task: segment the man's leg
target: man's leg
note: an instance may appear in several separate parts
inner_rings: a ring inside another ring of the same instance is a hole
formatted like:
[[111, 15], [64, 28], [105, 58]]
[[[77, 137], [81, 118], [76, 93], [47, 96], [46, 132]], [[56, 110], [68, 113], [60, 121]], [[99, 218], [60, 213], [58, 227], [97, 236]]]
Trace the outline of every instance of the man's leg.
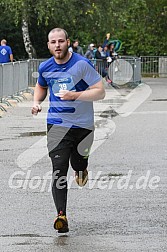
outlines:
[[54, 228], [60, 233], [68, 232], [69, 231], [68, 226], [68, 222], [66, 216], [67, 194], [67, 175], [69, 164], [69, 160], [72, 147], [72, 143], [68, 135], [69, 128], [60, 127], [56, 125], [52, 125], [48, 124], [47, 127], [48, 131], [47, 138], [47, 144], [50, 158], [51, 158], [53, 169], [53, 174], [52, 193], [55, 204], [57, 211], [58, 214], [54, 222]]
[[58, 214], [62, 211], [64, 215], [66, 215], [66, 211], [67, 195], [67, 174], [69, 165], [69, 161], [71, 149], [70, 148], [66, 148], [64, 149], [56, 150], [51, 152], [50, 154], [51, 162], [52, 160], [53, 172], [52, 192], [52, 193], [54, 201]]
[[66, 148], [64, 149], [56, 150], [50, 153], [50, 155], [53, 167], [53, 176], [52, 189], [52, 193], [55, 205], [58, 213], [55, 219], [54, 224], [54, 228], [60, 233], [65, 233], [69, 231], [67, 218], [66, 215], [67, 195], [67, 175], [69, 164], [69, 160], [70, 152], [71, 152], [70, 148]]
[[77, 141], [76, 141], [71, 153], [70, 160], [72, 168], [75, 170], [76, 174], [75, 173], [76, 181], [79, 186], [84, 186], [86, 183], [88, 179], [88, 174], [87, 170], [89, 154], [91, 146], [93, 142], [94, 134], [94, 130], [80, 129], [78, 131], [78, 137]]
[[53, 198], [59, 215], [60, 210], [61, 212], [62, 210], [65, 215], [66, 213], [67, 189], [67, 183], [66, 179], [69, 165], [69, 161], [72, 144], [70, 144], [70, 140], [67, 140], [65, 137], [70, 129], [54, 125], [48, 124], [47, 127], [47, 143], [49, 155], [51, 159], [53, 168], [53, 177], [52, 192]]

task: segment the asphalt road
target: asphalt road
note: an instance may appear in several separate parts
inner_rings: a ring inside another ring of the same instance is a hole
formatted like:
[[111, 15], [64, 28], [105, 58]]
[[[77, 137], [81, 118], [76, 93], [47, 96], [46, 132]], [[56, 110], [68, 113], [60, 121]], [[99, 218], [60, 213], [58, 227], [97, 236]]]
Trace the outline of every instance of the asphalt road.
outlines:
[[67, 236], [59, 236], [53, 228], [53, 222], [56, 213], [50, 190], [51, 161], [46, 154], [45, 117], [47, 106], [43, 105], [43, 113], [38, 117], [34, 118], [30, 113], [31, 101], [19, 103], [16, 107], [9, 109], [0, 120], [0, 191], [1, 206], [0, 211], [0, 252], [33, 252], [37, 251], [58, 252], [82, 252], [86, 251], [99, 252], [140, 252], [163, 252], [167, 251], [167, 153], [167, 79], [143, 79], [144, 84], [133, 90], [125, 89], [114, 90], [107, 88], [107, 95], [104, 101], [95, 103], [96, 134], [89, 165], [89, 183], [82, 189], [78, 188], [73, 180], [73, 172], [71, 167], [69, 173], [68, 216], [70, 231]]

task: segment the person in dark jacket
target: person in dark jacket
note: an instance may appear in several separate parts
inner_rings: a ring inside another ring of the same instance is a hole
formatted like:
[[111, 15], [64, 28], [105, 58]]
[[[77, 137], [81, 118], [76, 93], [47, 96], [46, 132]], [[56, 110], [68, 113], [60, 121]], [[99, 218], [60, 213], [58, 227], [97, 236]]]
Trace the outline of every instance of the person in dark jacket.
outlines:
[[112, 42], [108, 44], [109, 56], [111, 59], [112, 60], [108, 62], [112, 62], [118, 58], [118, 55], [115, 50], [115, 44]]
[[106, 56], [102, 56], [102, 51], [103, 49], [100, 43], [97, 47], [97, 49], [95, 53], [95, 57], [97, 60], [96, 65], [97, 63], [97, 65], [98, 70], [104, 79], [105, 76], [106, 80], [108, 80], [107, 65], [107, 63]]
[[102, 51], [102, 46], [99, 44], [97, 47], [97, 49], [95, 53], [95, 58], [98, 59], [105, 59], [105, 57], [103, 57], [101, 53]]

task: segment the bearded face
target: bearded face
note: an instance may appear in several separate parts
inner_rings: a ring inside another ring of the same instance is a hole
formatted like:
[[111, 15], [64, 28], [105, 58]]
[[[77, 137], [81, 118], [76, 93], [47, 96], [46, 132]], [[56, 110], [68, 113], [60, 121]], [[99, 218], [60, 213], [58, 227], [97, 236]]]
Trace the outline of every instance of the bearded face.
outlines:
[[70, 43], [69, 39], [66, 39], [65, 33], [62, 31], [56, 31], [49, 34], [48, 48], [50, 52], [54, 57], [57, 60], [66, 60], [64, 59], [68, 58], [68, 53], [69, 55], [68, 48]]

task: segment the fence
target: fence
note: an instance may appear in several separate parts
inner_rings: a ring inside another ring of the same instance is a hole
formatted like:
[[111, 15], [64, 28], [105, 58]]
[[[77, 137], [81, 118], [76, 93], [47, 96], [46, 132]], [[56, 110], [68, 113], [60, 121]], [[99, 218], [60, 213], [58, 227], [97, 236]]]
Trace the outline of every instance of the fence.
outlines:
[[[118, 60], [114, 61], [115, 62], [111, 64], [106, 61], [95, 59], [91, 60], [91, 61], [95, 67], [95, 68], [99, 73], [99, 74], [103, 76], [104, 69], [108, 72], [110, 76], [113, 81], [114, 82], [118, 84], [132, 83], [137, 84], [141, 82], [141, 59], [137, 57], [127, 57], [121, 56]], [[31, 86], [35, 86], [37, 79], [38, 65], [45, 59], [33, 59], [28, 61], [29, 63], [29, 72], [28, 70], [29, 78], [29, 85]]]
[[[167, 77], [167, 56], [141, 56], [140, 58], [136, 57], [129, 56], [120, 56], [119, 61], [115, 61], [113, 65], [112, 63], [110, 69], [110, 74], [111, 74], [113, 78], [112, 77], [113, 81], [115, 78], [115, 82], [118, 82], [124, 79], [126, 80], [126, 76], [131, 74], [131, 66], [133, 70], [133, 74], [131, 80], [128, 82], [136, 83], [140, 82], [141, 78], [141, 76], [144, 77]], [[119, 65], [122, 71], [118, 71], [114, 72], [114, 68], [115, 69], [119, 70]], [[96, 66], [101, 63], [99, 63], [96, 59]], [[102, 73], [101, 66], [99, 72]], [[96, 68], [99, 69], [99, 67]]]
[[[19, 101], [19, 98], [17, 97], [20, 93], [20, 92], [25, 90], [28, 89], [28, 61], [18, 61], [20, 62], [8, 63], [4, 64], [0, 64], [0, 102], [3, 103], [8, 103], [7, 100], [9, 97], [15, 99]], [[0, 106], [1, 109], [3, 109], [3, 106]]]
[[[119, 70], [118, 66], [122, 66], [122, 65], [125, 61], [129, 63], [131, 64], [124, 64], [127, 66], [121, 71], [116, 71], [114, 76], [112, 77], [116, 78], [116, 82], [120, 77], [119, 74], [122, 75], [122, 79], [123, 77], [128, 71], [130, 74], [131, 70], [131, 66], [133, 70], [133, 74], [131, 79], [130, 82], [135, 83], [139, 83], [141, 79], [141, 75], [143, 77], [155, 77], [153, 76], [162, 77], [167, 77], [167, 56], [141, 56], [140, 58], [136, 57], [129, 56], [121, 56], [117, 67], [116, 64], [118, 61], [113, 64], [114, 65], [111, 64], [110, 70], [110, 74], [113, 75], [114, 68]], [[39, 59], [29, 60], [29, 83], [35, 86], [36, 80], [33, 76], [33, 72], [38, 72], [38, 68], [39, 64], [44, 60]], [[95, 66], [97, 71], [102, 75], [103, 70], [104, 66], [104, 62], [100, 60], [92, 60], [92, 62]], [[107, 68], [109, 67], [108, 63]]]
[[[163, 77], [167, 77], [167, 57], [155, 56], [143, 56], [139, 58], [137, 57], [132, 57], [122, 56], [111, 64], [101, 60], [91, 60], [99, 74], [103, 75], [104, 69], [107, 69], [108, 73], [113, 81], [118, 84], [131, 83], [137, 84], [141, 82], [141, 76], [149, 76], [153, 77], [156, 76]], [[38, 72], [38, 68], [40, 63], [46, 59], [32, 59], [32, 60], [13, 62], [15, 63], [0, 64], [0, 102], [5, 102], [6, 100], [5, 98], [16, 96], [22, 91], [27, 90], [29, 86], [35, 86], [37, 79]]]
[[[108, 63], [104, 63], [104, 61], [95, 59], [96, 60], [91, 60], [95, 67], [98, 72], [102, 75], [103, 75], [103, 69], [106, 68], [109, 70], [109, 74], [114, 82], [118, 84], [125, 82], [137, 84], [141, 82], [141, 76], [146, 77], [155, 77], [153, 76], [162, 77], [167, 77], [167, 57], [155, 56], [141, 56], [140, 58], [136, 57], [128, 56], [121, 56], [119, 59], [112, 64]], [[29, 60], [29, 84], [33, 86], [36, 84], [36, 80], [35, 75], [34, 73], [38, 71], [38, 67], [41, 62], [45, 60], [43, 59], [32, 59], [34, 60]]]
[[162, 77], [167, 77], [167, 56], [141, 56], [141, 72], [142, 76], [149, 77], [155, 77], [153, 76]]
[[109, 66], [109, 72], [108, 70], [109, 75], [114, 83], [121, 85], [128, 83], [128, 84], [139, 85], [137, 84], [141, 83], [141, 59], [137, 57], [129, 57], [121, 56], [111, 64]]
[[38, 70], [39, 64], [45, 60], [47, 59], [31, 59], [29, 60], [28, 61], [28, 80], [29, 86], [35, 86], [35, 85], [37, 81], [38, 74]]

